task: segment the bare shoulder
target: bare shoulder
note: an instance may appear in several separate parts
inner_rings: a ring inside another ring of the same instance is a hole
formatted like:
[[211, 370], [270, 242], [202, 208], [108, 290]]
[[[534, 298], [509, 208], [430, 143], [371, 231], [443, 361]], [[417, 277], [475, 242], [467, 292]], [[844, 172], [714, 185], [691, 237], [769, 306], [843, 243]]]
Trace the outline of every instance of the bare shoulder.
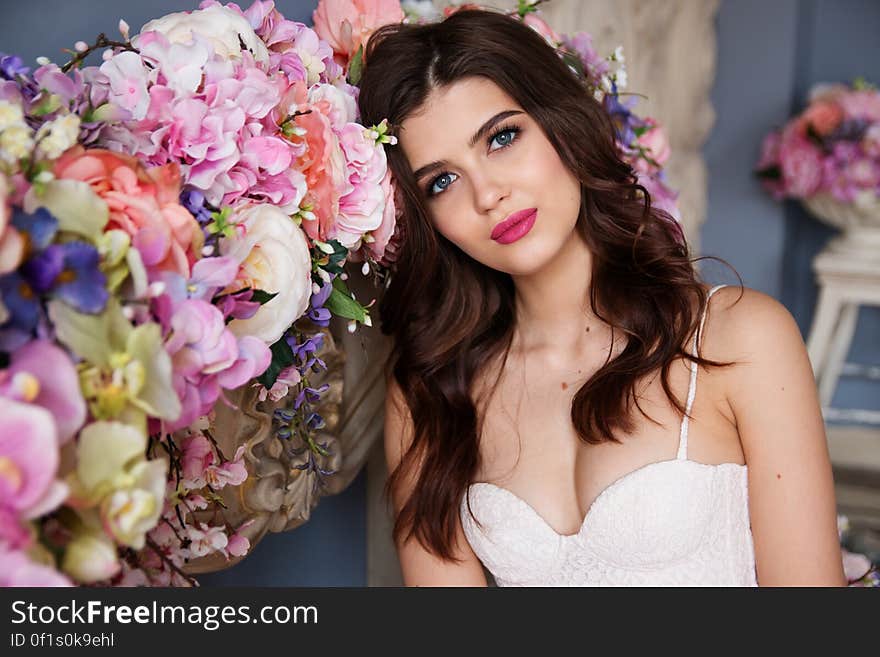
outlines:
[[786, 307], [771, 296], [752, 289], [735, 287], [719, 289], [712, 297], [707, 318], [707, 359], [736, 362], [723, 373], [725, 393], [732, 411], [748, 469], [749, 505], [759, 583], [763, 585], [841, 585], [844, 581], [836, 525], [835, 494], [822, 414], [812, 369], [799, 327]]
[[786, 360], [801, 360], [805, 354], [804, 341], [794, 317], [781, 302], [769, 295], [748, 287], [726, 286], [717, 290], [711, 297], [701, 340], [703, 356], [715, 360], [736, 361], [739, 365], [749, 367], [785, 364]]

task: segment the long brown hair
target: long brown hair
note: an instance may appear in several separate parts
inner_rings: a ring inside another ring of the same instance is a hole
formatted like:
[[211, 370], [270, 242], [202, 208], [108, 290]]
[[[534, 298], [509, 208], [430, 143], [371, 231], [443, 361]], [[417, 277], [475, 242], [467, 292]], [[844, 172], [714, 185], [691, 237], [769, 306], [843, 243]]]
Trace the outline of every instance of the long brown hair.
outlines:
[[[585, 85], [538, 34], [514, 18], [493, 11], [461, 10], [441, 22], [423, 25], [388, 25], [377, 31], [367, 44], [359, 97], [362, 124], [371, 126], [385, 118], [395, 127], [420, 108], [432, 90], [475, 75], [492, 80], [537, 121], [563, 161], [581, 182], [582, 198], [577, 228], [592, 253], [590, 304], [595, 315], [629, 338], [623, 352], [605, 364], [578, 390], [572, 402], [571, 417], [579, 438], [586, 443], [619, 442], [614, 431], [633, 431], [632, 403], [644, 414], [633, 391], [638, 379], [661, 368], [663, 390], [682, 414], [686, 407], [671, 394], [669, 368], [677, 357], [691, 358], [682, 348], [699, 319], [693, 309], [704, 306], [706, 294], [698, 280], [677, 222], [656, 207], [616, 148], [613, 122]], [[401, 148], [387, 148], [389, 165], [397, 184], [403, 237], [379, 309], [382, 332], [392, 337], [393, 347], [387, 367], [403, 394], [412, 420], [413, 441], [385, 485], [385, 498], [417, 469], [416, 485], [394, 521], [393, 539], [415, 535], [425, 548], [445, 559], [455, 560], [452, 550], [460, 501], [478, 470], [482, 419], [472, 395], [476, 375], [497, 358], [507, 359], [516, 320], [513, 279], [470, 258], [434, 229], [421, 191]], [[700, 365], [728, 365], [697, 357]]]

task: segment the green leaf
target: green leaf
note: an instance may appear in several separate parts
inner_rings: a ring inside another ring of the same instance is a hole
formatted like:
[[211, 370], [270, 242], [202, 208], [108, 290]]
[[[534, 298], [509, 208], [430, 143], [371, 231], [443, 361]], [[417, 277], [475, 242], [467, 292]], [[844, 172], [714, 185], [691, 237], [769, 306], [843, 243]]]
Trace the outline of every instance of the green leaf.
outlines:
[[270, 293], [260, 289], [254, 289], [252, 293], [251, 301], [256, 301], [262, 305], [266, 303], [279, 294], [278, 292], [274, 293]]
[[337, 316], [358, 321], [362, 323], [366, 318], [366, 310], [362, 305], [352, 298], [350, 293], [347, 287], [340, 277], [333, 279], [333, 290], [324, 305], [330, 312]]
[[264, 373], [256, 379], [267, 389], [271, 389], [278, 377], [281, 371], [295, 363], [295, 357], [293, 351], [286, 341], [284, 337], [282, 338], [272, 345], [271, 344], [270, 350], [272, 354], [272, 359], [269, 366]]
[[348, 78], [349, 78], [348, 82], [353, 85], [357, 85], [362, 74], [363, 64], [363, 46], [362, 44], [350, 62]]

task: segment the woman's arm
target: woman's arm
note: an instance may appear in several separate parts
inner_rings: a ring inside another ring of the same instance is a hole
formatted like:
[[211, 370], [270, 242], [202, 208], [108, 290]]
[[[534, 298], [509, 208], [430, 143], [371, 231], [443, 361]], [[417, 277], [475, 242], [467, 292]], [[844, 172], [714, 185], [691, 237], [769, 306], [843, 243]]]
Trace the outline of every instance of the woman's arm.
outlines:
[[[460, 522], [458, 520], [455, 538], [460, 548], [454, 555], [463, 561], [457, 563], [445, 561], [427, 551], [414, 537], [402, 544], [396, 544], [405, 586], [488, 586], [481, 563], [467, 541]], [[386, 393], [384, 438], [386, 461], [389, 473], [395, 469], [412, 440], [412, 426], [408, 410], [402, 394], [395, 381], [387, 381]], [[408, 498], [415, 481], [411, 475], [393, 498], [395, 516]]]
[[734, 413], [748, 468], [750, 517], [754, 542], [758, 584], [764, 586], [819, 585], [846, 586], [837, 528], [836, 501], [825, 431], [813, 372], [801, 334], [792, 316], [783, 305], [768, 295], [749, 289], [745, 289], [741, 299], [732, 305], [739, 295], [738, 287], [719, 290], [718, 311], [711, 330], [717, 331], [713, 343], [725, 346], [706, 356], [723, 360], [734, 359], [739, 363], [728, 370], [728, 399]]

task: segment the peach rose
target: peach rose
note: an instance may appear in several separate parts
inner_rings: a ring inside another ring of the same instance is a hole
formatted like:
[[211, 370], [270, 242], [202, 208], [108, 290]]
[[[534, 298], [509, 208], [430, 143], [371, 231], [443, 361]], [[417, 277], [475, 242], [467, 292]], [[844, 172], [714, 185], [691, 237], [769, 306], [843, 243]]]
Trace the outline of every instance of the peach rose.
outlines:
[[189, 279], [191, 265], [199, 258], [204, 236], [196, 220], [179, 202], [181, 180], [178, 166], [173, 164], [145, 169], [136, 158], [107, 150], [77, 147], [67, 152], [55, 163], [55, 177], [78, 180], [88, 183], [96, 194], [108, 204], [110, 218], [104, 230], [121, 229], [132, 238], [132, 244], [139, 252], [148, 272], [171, 270]]
[[380, 27], [384, 25], [403, 22], [404, 16], [399, 0], [320, 0], [317, 8], [313, 13], [314, 28], [320, 38], [328, 42], [334, 50], [334, 59], [342, 66], [347, 69], [349, 63], [361, 46], [365, 46], [371, 34]]
[[810, 106], [802, 115], [802, 119], [807, 125], [811, 126], [814, 132], [821, 136], [825, 136], [834, 131], [843, 119], [843, 111], [837, 104], [828, 102], [817, 102]]

